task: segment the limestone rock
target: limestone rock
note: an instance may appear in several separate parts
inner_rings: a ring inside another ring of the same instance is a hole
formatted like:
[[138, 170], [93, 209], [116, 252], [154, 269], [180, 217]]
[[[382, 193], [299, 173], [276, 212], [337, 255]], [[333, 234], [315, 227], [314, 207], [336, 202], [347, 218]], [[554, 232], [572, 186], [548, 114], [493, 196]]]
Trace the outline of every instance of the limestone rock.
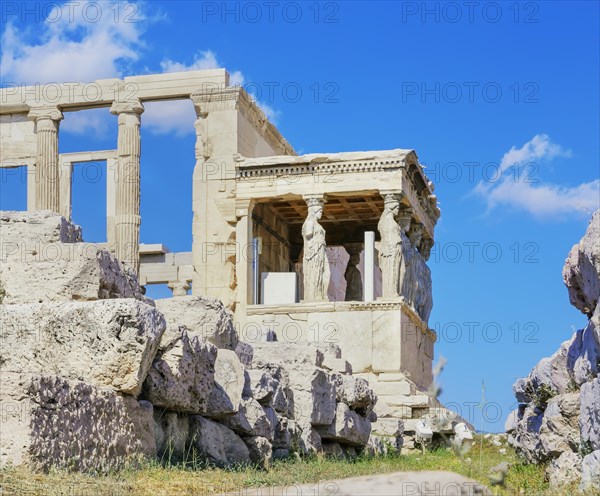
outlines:
[[579, 427], [579, 393], [571, 393], [554, 397], [548, 401], [547, 407], [544, 413], [539, 433], [540, 437], [541, 448], [546, 458], [558, 458], [562, 453], [570, 451], [575, 451], [579, 449], [580, 442]]
[[238, 410], [234, 415], [224, 418], [221, 422], [231, 429], [240, 434], [247, 436], [258, 436], [273, 441], [275, 430], [274, 420], [275, 413], [269, 408], [272, 412], [267, 412], [268, 407], [264, 407], [253, 398], [241, 402]]
[[227, 349], [219, 349], [214, 364], [214, 381], [220, 385], [236, 411], [242, 398], [245, 382], [245, 370], [238, 357], [235, 352]]
[[533, 401], [540, 406], [544, 406], [548, 399], [554, 395], [568, 392], [572, 388], [573, 382], [567, 368], [569, 351], [576, 337], [574, 335], [570, 340], [563, 342], [559, 350], [550, 357], [544, 358], [539, 361], [526, 378], [517, 380], [513, 386], [513, 391], [518, 401], [524, 403], [528, 403]]
[[249, 451], [250, 461], [262, 469], [267, 469], [270, 465], [273, 458], [273, 450], [270, 442], [265, 438], [256, 436], [242, 438]]
[[589, 321], [587, 326], [582, 330], [578, 330], [574, 335], [573, 340], [568, 352], [567, 368], [571, 375], [573, 383], [579, 386], [592, 379], [598, 375], [600, 371], [600, 306], [598, 306], [593, 316]]
[[[68, 221], [59, 214], [49, 211], [0, 211], [0, 235], [3, 244], [9, 243], [19, 246], [19, 249], [24, 251], [37, 250], [42, 245], [53, 243], [74, 243], [82, 241], [81, 228]], [[12, 247], [5, 245], [3, 249], [3, 254], [12, 251]]]
[[582, 312], [590, 316], [596, 307], [600, 296], [600, 209], [594, 213], [584, 236], [578, 244], [574, 245], [566, 260], [563, 272], [563, 278], [568, 290], [571, 303]]
[[582, 443], [594, 450], [600, 450], [600, 378], [597, 378], [585, 384], [581, 387], [580, 396], [580, 408], [579, 423]]
[[252, 392], [252, 396], [260, 403], [264, 405], [270, 405], [277, 391], [280, 387], [280, 383], [269, 370], [255, 369], [248, 371], [248, 374], [250, 382], [250, 388]]
[[581, 467], [582, 460], [580, 455], [571, 451], [565, 451], [557, 458], [551, 461], [546, 470], [546, 476], [549, 482], [550, 486], [554, 487], [579, 482], [581, 475], [580, 467]]
[[317, 454], [322, 451], [322, 440], [317, 428], [306, 424], [301, 425], [297, 424], [297, 428], [294, 432], [294, 436], [292, 440], [292, 447], [293, 451], [305, 456]]
[[364, 379], [346, 375], [336, 374], [334, 378], [336, 386], [337, 401], [347, 404], [349, 408], [356, 411], [366, 417], [372, 411], [377, 401], [377, 397], [370, 387], [368, 382]]
[[304, 365], [321, 367], [325, 356], [325, 351], [320, 347], [312, 343], [284, 343], [275, 341], [273, 342], [261, 342], [253, 343], [254, 355], [254, 368], [260, 368], [267, 364], [275, 364], [283, 366], [287, 368], [292, 365]]
[[232, 399], [225, 389], [217, 382], [215, 382], [208, 399], [206, 410], [204, 416], [209, 418], [218, 420], [223, 419], [238, 411], [239, 405], [239, 401], [234, 403]]
[[0, 323], [3, 335], [0, 344], [0, 360], [3, 365], [3, 371], [36, 374], [55, 374], [69, 379], [80, 380], [99, 386], [109, 386], [118, 391], [136, 396], [140, 393], [142, 385], [158, 348], [165, 326], [164, 318], [155, 308], [136, 300], [128, 299], [116, 299], [91, 302], [49, 303], [0, 306]]
[[583, 490], [600, 489], [600, 450], [596, 450], [583, 458], [581, 469], [581, 478], [580, 489]]
[[142, 458], [156, 456], [156, 449], [153, 426], [153, 409], [150, 403], [136, 400], [130, 396], [120, 394], [109, 388], [103, 388], [54, 376], [29, 376], [2, 371], [2, 386], [3, 422], [0, 443], [1, 464], [19, 465], [25, 463], [35, 469], [46, 471], [53, 467], [88, 472], [105, 472], [123, 467], [128, 464], [134, 464]]
[[154, 409], [154, 420], [155, 424], [154, 429], [157, 452], [159, 459], [166, 462], [173, 463], [184, 461], [189, 450], [189, 419], [188, 415], [164, 410]]
[[196, 414], [201, 414], [207, 412], [209, 396], [214, 387], [215, 361], [217, 357], [217, 348], [213, 345], [202, 341], [196, 336], [190, 336], [183, 326], [174, 333], [173, 327], [163, 334], [157, 354], [153, 362], [143, 386], [144, 398], [148, 399], [154, 405], [171, 410]]
[[538, 409], [534, 406], [528, 405], [525, 409], [522, 417], [513, 433], [512, 444], [515, 449], [522, 454], [529, 463], [536, 463], [546, 460], [541, 450], [540, 433], [543, 417], [543, 412]]
[[341, 459], [344, 458], [344, 452], [341, 445], [336, 442], [322, 442], [322, 450], [325, 455], [331, 458]]
[[274, 424], [274, 428], [273, 449], [290, 449], [292, 445], [292, 441], [296, 436], [296, 425], [294, 421], [276, 414], [276, 418]]
[[294, 402], [293, 406], [294, 418], [315, 425], [330, 425], [335, 416], [336, 406], [336, 387], [331, 375], [319, 368], [292, 364], [288, 370], [290, 381], [290, 387], [293, 391]]
[[234, 326], [232, 314], [219, 300], [206, 297], [189, 295], [180, 297], [155, 300], [157, 308], [164, 314], [168, 326], [176, 328], [180, 326], [185, 326], [191, 336], [197, 336], [201, 339], [207, 340], [219, 348], [235, 350], [238, 344], [238, 336]]
[[19, 252], [12, 253], [3, 241], [3, 249], [6, 255], [0, 265], [0, 277], [4, 291], [3, 304], [35, 303], [49, 301], [89, 301], [112, 298], [128, 298], [143, 299], [136, 275], [131, 269], [120, 262], [102, 245], [87, 243], [56, 243], [41, 245], [40, 250], [23, 253]]
[[505, 422], [505, 431], [508, 435], [509, 434], [513, 433], [517, 427], [520, 417], [519, 409], [515, 409], [509, 414]]
[[261, 363], [261, 368], [249, 371], [250, 386], [253, 392], [253, 397], [264, 405], [272, 406], [277, 412], [289, 417], [293, 417], [293, 392], [290, 385], [289, 373], [285, 368], [279, 365], [270, 363]]
[[220, 467], [224, 467], [242, 464], [246, 464], [250, 462], [250, 454], [246, 445], [242, 439], [229, 428], [221, 424], [199, 416], [190, 416], [190, 441], [197, 454], [210, 463]]
[[254, 353], [253, 348], [250, 344], [240, 341], [236, 346], [234, 351], [235, 351], [242, 364], [247, 368], [252, 368], [253, 356]]
[[371, 431], [371, 425], [370, 421], [361, 416], [343, 403], [338, 403], [336, 411], [335, 420], [330, 426], [317, 428], [321, 438], [354, 446], [363, 446], [368, 442]]

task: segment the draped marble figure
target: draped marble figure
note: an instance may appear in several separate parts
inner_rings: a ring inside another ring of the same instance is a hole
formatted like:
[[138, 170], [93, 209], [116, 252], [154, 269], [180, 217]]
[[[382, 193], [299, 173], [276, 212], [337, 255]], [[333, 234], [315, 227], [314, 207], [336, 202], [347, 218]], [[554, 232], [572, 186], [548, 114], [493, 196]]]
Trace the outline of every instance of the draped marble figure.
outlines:
[[323, 210], [323, 202], [319, 199], [308, 199], [308, 215], [302, 227], [302, 235], [304, 240], [303, 265], [304, 301], [316, 301], [327, 300], [327, 290], [329, 282], [329, 269], [326, 252], [325, 230], [318, 222], [322, 216]]
[[346, 283], [345, 301], [363, 301], [363, 291], [361, 274], [357, 266], [360, 262], [360, 252], [356, 251], [351, 251], [349, 254], [349, 261], [344, 275]]
[[381, 238], [379, 249], [379, 265], [382, 272], [382, 298], [393, 298], [399, 296], [400, 268], [402, 261], [402, 245], [401, 228], [396, 220], [400, 207], [398, 198], [394, 195], [386, 195], [384, 201], [384, 210], [378, 224], [378, 228]]

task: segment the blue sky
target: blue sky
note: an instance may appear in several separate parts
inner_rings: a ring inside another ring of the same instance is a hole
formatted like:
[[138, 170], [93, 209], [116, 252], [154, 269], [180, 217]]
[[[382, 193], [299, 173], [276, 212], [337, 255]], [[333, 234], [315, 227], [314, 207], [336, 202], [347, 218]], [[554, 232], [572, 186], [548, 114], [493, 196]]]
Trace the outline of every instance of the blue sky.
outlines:
[[[472, 406], [480, 400], [483, 380], [488, 403], [485, 429], [500, 431], [509, 409], [514, 405], [510, 385], [585, 323], [585, 317], [570, 306], [560, 273], [569, 248], [583, 235], [591, 213], [599, 203], [599, 2], [481, 2], [471, 9], [462, 2], [278, 2], [169, 2], [128, 4], [108, 2], [69, 4], [38, 2], [3, 2], [2, 7], [2, 85], [74, 81], [168, 71], [224, 67], [250, 91], [299, 153], [400, 148], [415, 148], [435, 186], [442, 211], [431, 261], [434, 285], [434, 308], [430, 324], [440, 334], [435, 353], [449, 360], [441, 378], [443, 399], [480, 427], [481, 415]], [[162, 242], [175, 251], [191, 250], [191, 175], [194, 164], [193, 112], [190, 104], [163, 103], [148, 105], [142, 121], [142, 242]], [[61, 152], [115, 148], [116, 120], [105, 109], [67, 114], [61, 126]], [[83, 225], [87, 241], [104, 241], [103, 165], [77, 166], [74, 182], [74, 220]], [[4, 209], [25, 209], [25, 184], [20, 178], [4, 172], [0, 205]]]

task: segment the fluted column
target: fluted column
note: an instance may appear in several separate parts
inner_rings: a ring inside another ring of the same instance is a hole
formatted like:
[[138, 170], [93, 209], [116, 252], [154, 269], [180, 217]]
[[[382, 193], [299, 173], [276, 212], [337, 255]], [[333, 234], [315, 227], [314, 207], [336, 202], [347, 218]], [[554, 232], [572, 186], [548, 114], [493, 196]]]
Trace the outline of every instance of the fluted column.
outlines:
[[62, 112], [56, 107], [31, 108], [27, 118], [35, 121], [36, 125], [37, 143], [36, 175], [35, 188], [36, 192], [35, 201], [36, 210], [50, 210], [58, 213], [60, 209], [60, 179], [58, 137], [59, 123], [63, 118]]
[[115, 238], [115, 253], [118, 259], [132, 268], [137, 272], [139, 268], [139, 233], [141, 221], [140, 212], [140, 160], [141, 152], [140, 131], [141, 115], [145, 109], [139, 99], [121, 102], [113, 102], [110, 112], [118, 116], [118, 144], [117, 148], [116, 193]]

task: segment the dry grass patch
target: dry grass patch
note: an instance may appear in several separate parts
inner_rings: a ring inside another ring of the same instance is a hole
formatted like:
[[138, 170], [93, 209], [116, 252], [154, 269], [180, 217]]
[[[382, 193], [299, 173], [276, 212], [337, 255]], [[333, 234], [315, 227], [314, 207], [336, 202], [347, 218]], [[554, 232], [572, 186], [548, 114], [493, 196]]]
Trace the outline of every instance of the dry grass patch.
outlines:
[[144, 496], [151, 494], [157, 496], [185, 495], [201, 496], [264, 486], [281, 486], [313, 483], [334, 479], [403, 471], [440, 470], [455, 472], [489, 485], [488, 473], [490, 468], [502, 462], [512, 463], [503, 487], [496, 486], [492, 488], [495, 495], [557, 496], [576, 492], [575, 487], [563, 488], [559, 491], [549, 489], [544, 479], [544, 467], [523, 464], [509, 447], [505, 455], [498, 452], [499, 448], [485, 440], [482, 447], [478, 436], [475, 446], [465, 457], [461, 457], [446, 448], [423, 454], [395, 455], [374, 458], [360, 457], [352, 461], [327, 459], [320, 457], [298, 460], [281, 461], [274, 463], [270, 470], [265, 471], [250, 467], [240, 467], [233, 469], [211, 468], [193, 463], [177, 466], [162, 466], [154, 463], [140, 469], [129, 469], [105, 475], [95, 476], [56, 471], [46, 474], [35, 474], [25, 469], [6, 468], [0, 472], [2, 480], [2, 495], [53, 496], [91, 496], [102, 495], [119, 496], [123, 495]]

